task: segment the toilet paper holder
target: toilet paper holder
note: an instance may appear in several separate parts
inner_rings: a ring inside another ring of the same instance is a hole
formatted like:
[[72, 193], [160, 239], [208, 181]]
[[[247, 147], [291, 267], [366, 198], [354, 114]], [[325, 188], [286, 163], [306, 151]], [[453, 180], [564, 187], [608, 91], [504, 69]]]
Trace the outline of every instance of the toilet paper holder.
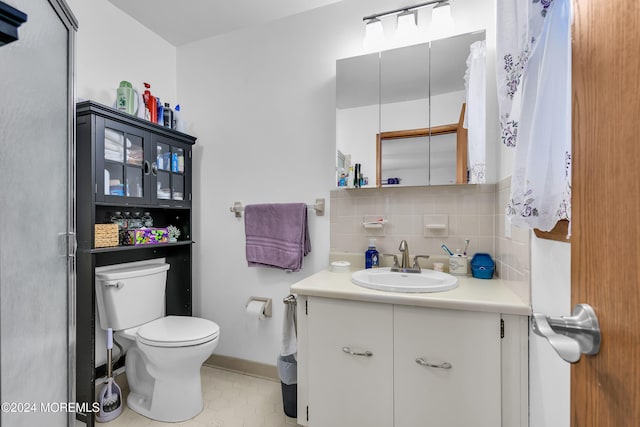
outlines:
[[272, 317], [272, 300], [271, 298], [259, 297], [251, 296], [245, 305], [245, 309], [252, 301], [257, 301], [264, 302], [264, 308], [263, 313], [266, 318], [268, 318]]

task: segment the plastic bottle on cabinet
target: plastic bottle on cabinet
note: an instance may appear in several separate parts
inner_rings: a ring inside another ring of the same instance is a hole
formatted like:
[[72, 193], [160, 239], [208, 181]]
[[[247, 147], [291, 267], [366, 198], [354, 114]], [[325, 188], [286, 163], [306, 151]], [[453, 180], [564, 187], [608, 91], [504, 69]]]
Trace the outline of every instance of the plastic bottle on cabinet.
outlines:
[[147, 119], [153, 123], [157, 123], [157, 98], [152, 95], [150, 91], [150, 84], [144, 82], [145, 90], [143, 94], [143, 99], [145, 107], [149, 115]]
[[181, 112], [181, 108], [179, 104], [177, 104], [174, 108], [173, 113], [173, 117], [172, 128], [178, 131], [183, 132], [184, 132], [184, 125], [182, 119]]
[[170, 107], [170, 103], [164, 103], [164, 126], [168, 128], [172, 128], [173, 122], [173, 111]]
[[375, 246], [376, 239], [369, 239], [369, 245], [368, 249], [365, 253], [365, 268], [379, 268], [379, 254]]
[[361, 165], [357, 163], [355, 165], [353, 181], [354, 183], [354, 188], [360, 188], [360, 171]]
[[157, 115], [156, 119], [157, 119], [156, 123], [162, 125], [164, 125], [164, 107], [159, 97], [157, 98], [156, 99], [157, 111]]

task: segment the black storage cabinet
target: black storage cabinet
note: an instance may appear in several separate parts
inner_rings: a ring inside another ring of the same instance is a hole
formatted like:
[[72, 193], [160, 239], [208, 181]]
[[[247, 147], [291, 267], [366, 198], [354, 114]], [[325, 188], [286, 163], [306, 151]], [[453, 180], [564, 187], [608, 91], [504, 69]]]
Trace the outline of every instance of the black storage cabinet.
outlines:
[[[192, 281], [192, 207], [191, 181], [192, 147], [197, 139], [92, 101], [84, 101], [76, 105], [76, 184], [77, 250], [76, 311], [76, 400], [90, 408], [95, 399], [95, 379], [103, 376], [107, 368], [103, 365], [95, 368], [95, 336], [94, 329], [96, 320], [94, 268], [102, 266], [164, 257], [171, 266], [167, 276], [166, 295], [166, 315], [192, 315], [191, 291]], [[110, 215], [116, 212], [150, 212], [154, 220], [154, 227], [176, 226], [182, 231], [178, 242], [143, 246], [121, 246], [102, 248], [95, 248], [94, 224], [110, 223]], [[95, 425], [95, 414], [89, 411], [76, 413], [76, 418], [91, 427]], [[121, 152], [113, 149], [113, 141], [126, 141]]]

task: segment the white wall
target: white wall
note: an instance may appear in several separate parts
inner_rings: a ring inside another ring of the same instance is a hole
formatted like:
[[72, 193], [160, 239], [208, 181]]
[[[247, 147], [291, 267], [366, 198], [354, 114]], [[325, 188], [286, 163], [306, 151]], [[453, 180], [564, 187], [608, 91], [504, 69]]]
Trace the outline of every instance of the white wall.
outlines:
[[[539, 337], [530, 332], [530, 427], [561, 427], [570, 425], [570, 364], [562, 360], [544, 338]], [[533, 310], [548, 315], [559, 316], [570, 315], [572, 311], [571, 302], [571, 284], [570, 269], [571, 265], [570, 244], [540, 239], [532, 236], [531, 243], [532, 281], [531, 285]]]
[[169, 102], [173, 106], [176, 102], [176, 48], [129, 16], [106, 0], [66, 0], [79, 22], [77, 37], [77, 98], [82, 99], [90, 99], [110, 106], [114, 103], [116, 90], [121, 80], [126, 80], [132, 83], [139, 91], [144, 90], [143, 82], [151, 83], [151, 93], [160, 97], [162, 102]]
[[[318, 197], [329, 199], [329, 190], [335, 187], [335, 63], [337, 59], [362, 54], [363, 16], [397, 7], [404, 3], [396, 0], [345, 0], [338, 3], [264, 25], [178, 47], [178, 83], [180, 102], [189, 123], [187, 130], [199, 137], [195, 152], [194, 181], [195, 213], [194, 306], [195, 313], [220, 323], [222, 338], [216, 353], [266, 363], [273, 364], [279, 351], [283, 307], [281, 299], [288, 294], [289, 285], [327, 266], [329, 252], [329, 217], [309, 216], [313, 249], [300, 273], [286, 274], [275, 269], [247, 268], [244, 253], [244, 225], [231, 214], [228, 209], [236, 200], [245, 203], [299, 201], [311, 202]], [[454, 12], [460, 33], [494, 26], [493, 9], [472, 0], [457, 0]], [[244, 315], [244, 304], [251, 295], [271, 297], [274, 301], [274, 318], [260, 322]]]

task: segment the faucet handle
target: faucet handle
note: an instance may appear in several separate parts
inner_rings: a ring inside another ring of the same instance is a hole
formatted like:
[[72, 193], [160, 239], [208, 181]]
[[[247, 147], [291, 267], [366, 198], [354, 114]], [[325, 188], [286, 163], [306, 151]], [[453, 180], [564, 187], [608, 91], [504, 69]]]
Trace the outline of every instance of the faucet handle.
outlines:
[[428, 255], [418, 255], [414, 256], [414, 263], [412, 268], [415, 270], [416, 270], [420, 271], [421, 269], [419, 264], [418, 261], [419, 258], [429, 259], [431, 257]]
[[393, 257], [394, 259], [394, 263], [392, 267], [392, 269], [399, 269], [400, 267], [398, 258], [396, 254], [388, 254], [384, 253], [381, 255], [386, 256]]

